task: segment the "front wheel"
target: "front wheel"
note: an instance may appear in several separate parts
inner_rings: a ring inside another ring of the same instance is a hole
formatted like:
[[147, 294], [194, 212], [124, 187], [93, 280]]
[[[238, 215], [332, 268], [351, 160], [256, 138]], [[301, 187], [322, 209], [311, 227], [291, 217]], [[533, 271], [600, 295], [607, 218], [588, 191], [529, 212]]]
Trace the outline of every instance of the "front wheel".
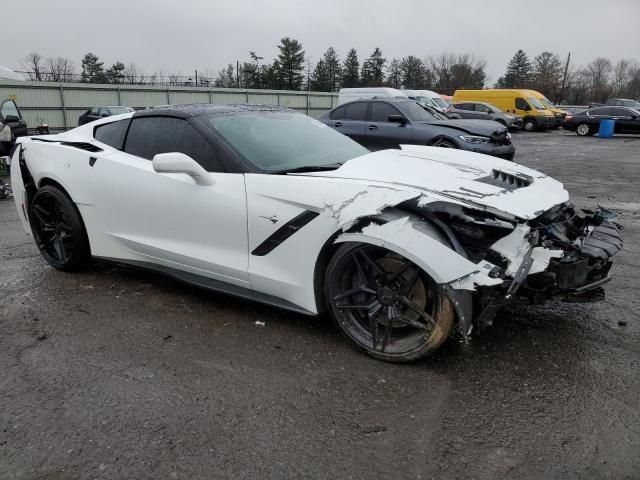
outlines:
[[523, 129], [528, 132], [534, 131], [537, 127], [537, 123], [535, 119], [527, 118], [529, 119], [525, 119], [523, 125]]
[[77, 270], [87, 265], [90, 259], [90, 248], [85, 228], [80, 215], [75, 205], [65, 192], [54, 186], [48, 185], [38, 190], [31, 203], [29, 211], [29, 218], [33, 236], [42, 255], [49, 264], [58, 270], [69, 271]]
[[339, 248], [329, 264], [325, 279], [325, 295], [329, 312], [340, 330], [355, 346], [378, 359], [394, 362], [413, 361], [435, 351], [450, 335], [454, 323], [455, 313], [452, 304], [444, 292], [424, 271], [407, 259], [383, 248], [359, 243], [348, 243]]

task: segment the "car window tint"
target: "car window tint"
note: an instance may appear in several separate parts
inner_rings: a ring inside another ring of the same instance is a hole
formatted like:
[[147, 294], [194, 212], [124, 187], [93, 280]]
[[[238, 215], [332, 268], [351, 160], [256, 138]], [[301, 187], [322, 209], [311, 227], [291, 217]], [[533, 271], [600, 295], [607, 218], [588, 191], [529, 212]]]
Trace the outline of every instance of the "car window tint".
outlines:
[[524, 99], [520, 98], [516, 98], [515, 101], [515, 108], [521, 110], [526, 110], [529, 106], [527, 102]]
[[489, 108], [484, 105], [480, 104], [475, 104], [475, 111], [485, 113], [490, 113], [490, 112]]
[[357, 102], [346, 105], [345, 117], [343, 118], [346, 120], [351, 120], [366, 121], [366, 116], [367, 108], [368, 104], [363, 102]]
[[91, 108], [89, 113], [92, 115], [98, 115], [99, 108], [98, 107], [94, 107], [92, 108]]
[[334, 120], [339, 120], [344, 119], [346, 108], [347, 107], [339, 107], [334, 110], [331, 114], [331, 119]]
[[14, 116], [18, 118], [21, 118], [20, 114], [15, 104], [12, 100], [6, 100], [2, 105], [0, 112], [3, 118], [5, 118], [8, 116]]
[[153, 159], [154, 155], [161, 153], [179, 152], [188, 155], [208, 171], [219, 171], [223, 170], [215, 152], [204, 136], [185, 120], [171, 117], [143, 117], [133, 119], [126, 138], [125, 148], [126, 152], [149, 160]]
[[589, 114], [593, 116], [605, 116], [612, 115], [612, 113], [611, 113], [613, 109], [609, 107], [603, 107], [601, 108], [595, 108], [589, 111]]
[[97, 126], [94, 130], [94, 138], [99, 141], [120, 150], [122, 149], [127, 129], [130, 122], [130, 118], [125, 120], [122, 120]]
[[615, 107], [610, 109], [611, 111], [611, 115], [616, 116], [629, 116], [632, 114], [631, 113], [628, 109], [624, 108]]
[[400, 112], [393, 106], [387, 103], [379, 102], [372, 103], [371, 122], [388, 122], [388, 115], [400, 115]]

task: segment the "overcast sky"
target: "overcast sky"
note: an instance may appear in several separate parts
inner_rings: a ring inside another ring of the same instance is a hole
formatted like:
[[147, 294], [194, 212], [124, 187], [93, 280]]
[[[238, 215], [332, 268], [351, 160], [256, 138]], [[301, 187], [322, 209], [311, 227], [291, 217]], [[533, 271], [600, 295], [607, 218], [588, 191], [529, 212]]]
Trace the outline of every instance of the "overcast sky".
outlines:
[[541, 51], [550, 50], [565, 57], [569, 50], [576, 64], [585, 64], [597, 56], [606, 56], [615, 61], [623, 57], [640, 59], [640, 0], [452, 0], [440, 1], [416, 0], [229, 0], [225, 1], [207, 0], [37, 0], [7, 1], [0, 45], [0, 63], [20, 71], [22, 57], [35, 50], [43, 56], [62, 56], [71, 58], [79, 71], [82, 56], [90, 51], [98, 55], [107, 67], [117, 60], [127, 64], [132, 62], [148, 74], [156, 72], [191, 74], [194, 69], [213, 73], [234, 60], [248, 61], [250, 49], [269, 61], [275, 56], [280, 38], [289, 36], [300, 40], [313, 63], [330, 46], [334, 46], [342, 59], [349, 48], [356, 47], [361, 61], [378, 45], [388, 59], [412, 54], [422, 58], [445, 51], [473, 53], [487, 60], [491, 84], [503, 73], [505, 65], [516, 49], [522, 48], [532, 57]]

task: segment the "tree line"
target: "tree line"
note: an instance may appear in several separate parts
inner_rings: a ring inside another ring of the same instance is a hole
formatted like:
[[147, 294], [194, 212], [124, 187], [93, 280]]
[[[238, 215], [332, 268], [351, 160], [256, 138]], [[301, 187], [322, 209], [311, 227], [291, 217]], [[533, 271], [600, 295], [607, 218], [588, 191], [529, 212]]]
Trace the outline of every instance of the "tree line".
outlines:
[[[347, 51], [343, 61], [334, 47], [329, 47], [313, 66], [301, 43], [295, 39], [287, 37], [281, 39], [276, 56], [270, 63], [253, 51], [249, 52], [249, 60], [229, 64], [214, 74], [207, 70], [188, 75], [158, 72], [148, 75], [138, 69], [135, 64], [118, 61], [107, 68], [95, 53], [88, 53], [81, 59], [81, 70], [78, 74], [72, 61], [63, 57], [45, 58], [34, 52], [24, 58], [23, 67], [31, 80], [64, 82], [73, 81], [93, 83], [182, 85], [236, 88], [290, 90], [306, 90], [334, 92], [344, 87], [379, 86], [413, 89], [426, 89], [451, 94], [457, 89], [479, 89], [487, 87], [486, 61], [469, 53], [444, 53], [423, 58], [413, 55], [388, 59], [378, 47], [361, 60], [357, 51], [352, 48]], [[608, 58], [598, 57], [585, 66], [576, 66], [553, 52], [545, 51], [531, 58], [522, 50], [518, 50], [507, 64], [505, 73], [492, 85], [497, 88], [529, 88], [538, 90], [557, 103], [580, 104], [605, 101], [608, 96], [640, 98], [640, 65], [635, 60], [623, 59], [614, 64]]]

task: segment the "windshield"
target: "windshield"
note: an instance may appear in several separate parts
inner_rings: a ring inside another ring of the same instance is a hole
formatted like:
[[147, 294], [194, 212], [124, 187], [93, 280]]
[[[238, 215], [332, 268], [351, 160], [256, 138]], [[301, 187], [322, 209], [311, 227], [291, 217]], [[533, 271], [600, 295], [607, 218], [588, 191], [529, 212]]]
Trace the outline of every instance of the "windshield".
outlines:
[[117, 106], [113, 107], [108, 107], [112, 115], [116, 115], [133, 112], [133, 109], [130, 107], [126, 107]]
[[549, 99], [543, 96], [543, 97], [539, 99], [542, 104], [546, 107], [550, 109], [555, 109], [556, 107]]
[[428, 105], [424, 107], [417, 103], [411, 102], [403, 102], [401, 105], [403, 111], [411, 121], [418, 122], [428, 121], [432, 121], [438, 119], [442, 119], [440, 114], [433, 110], [430, 110], [430, 108], [434, 108]]
[[353, 158], [369, 153], [369, 151], [354, 141], [320, 122], [303, 114], [292, 112], [257, 112], [248, 112], [204, 115], [200, 118], [205, 124], [218, 131], [232, 147], [248, 161], [259, 168], [271, 172], [278, 172], [305, 167], [318, 167], [341, 164]]
[[444, 109], [448, 108], [449, 104], [443, 99], [439, 97], [433, 97], [431, 100], [440, 108]]
[[434, 103], [432, 98], [424, 96], [416, 96], [410, 98], [414, 99], [420, 103], [421, 103], [428, 106], [436, 107], [438, 106]]
[[640, 103], [634, 100], [622, 100], [622, 102], [623, 106], [627, 106], [631, 107], [636, 108], [640, 107]]
[[539, 110], [543, 110], [547, 108], [536, 98], [534, 97], [528, 97], [527, 99], [530, 104], [534, 107]]

